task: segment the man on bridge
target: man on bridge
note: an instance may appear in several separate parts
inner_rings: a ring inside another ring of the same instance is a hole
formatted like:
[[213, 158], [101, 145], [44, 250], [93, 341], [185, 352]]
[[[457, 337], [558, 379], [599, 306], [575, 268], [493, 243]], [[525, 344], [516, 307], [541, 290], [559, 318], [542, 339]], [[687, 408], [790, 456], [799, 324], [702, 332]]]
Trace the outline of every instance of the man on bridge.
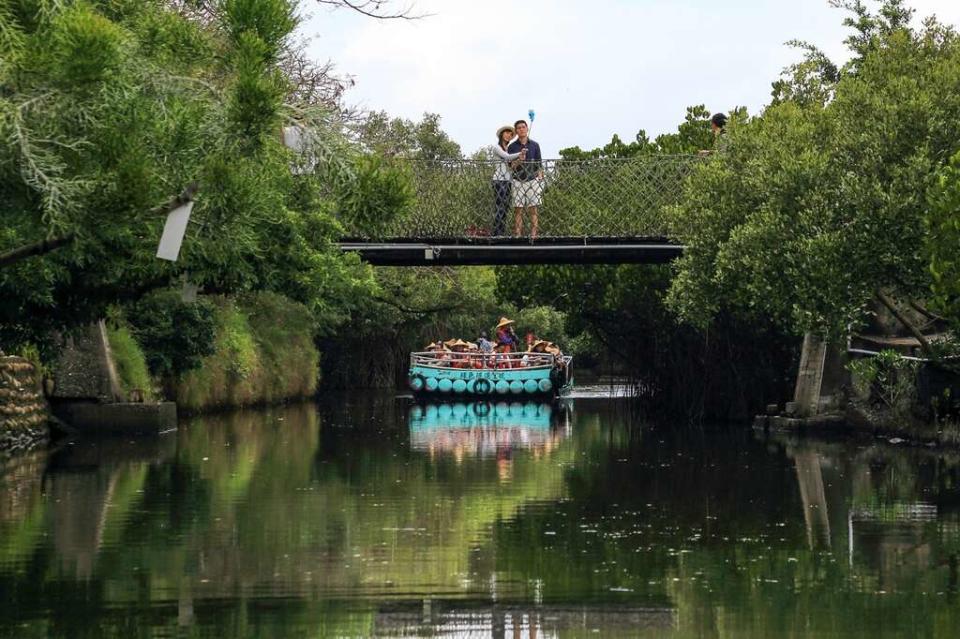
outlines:
[[515, 231], [514, 235], [520, 237], [523, 233], [523, 209], [529, 209], [531, 224], [531, 239], [536, 239], [538, 232], [538, 208], [541, 204], [543, 183], [542, 158], [541, 150], [538, 143], [528, 138], [528, 123], [524, 120], [518, 120], [514, 126], [517, 139], [508, 146], [507, 153], [518, 153], [526, 149], [526, 161], [518, 160], [511, 164], [513, 171], [513, 179], [512, 186], [515, 217]]

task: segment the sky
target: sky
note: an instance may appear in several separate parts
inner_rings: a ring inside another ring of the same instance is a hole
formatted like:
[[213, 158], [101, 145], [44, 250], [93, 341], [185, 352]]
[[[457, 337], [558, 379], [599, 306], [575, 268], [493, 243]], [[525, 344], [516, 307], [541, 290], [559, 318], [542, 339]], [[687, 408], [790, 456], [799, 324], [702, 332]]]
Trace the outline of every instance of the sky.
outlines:
[[[379, 21], [345, 10], [330, 10], [305, 0], [303, 30], [313, 59], [333, 61], [339, 74], [351, 76], [356, 83], [345, 96], [349, 105], [417, 120], [427, 111], [441, 115], [443, 128], [468, 154], [495, 141], [496, 128], [537, 112], [530, 136], [540, 143], [545, 157], [557, 157], [559, 149], [577, 145], [586, 150], [607, 144], [615, 132], [627, 143], [643, 128], [651, 136], [675, 130], [689, 106], [703, 104], [713, 113], [744, 105], [754, 114], [769, 102], [770, 86], [784, 67], [798, 60], [801, 54], [784, 43], [795, 38], [816, 44], [837, 62], [845, 60], [843, 12], [829, 6], [828, 0], [414, 0], [393, 0], [396, 7], [412, 6], [412, 13], [426, 15], [423, 19]], [[948, 24], [960, 25], [960, 0], [912, 0], [918, 18], [934, 14]]]

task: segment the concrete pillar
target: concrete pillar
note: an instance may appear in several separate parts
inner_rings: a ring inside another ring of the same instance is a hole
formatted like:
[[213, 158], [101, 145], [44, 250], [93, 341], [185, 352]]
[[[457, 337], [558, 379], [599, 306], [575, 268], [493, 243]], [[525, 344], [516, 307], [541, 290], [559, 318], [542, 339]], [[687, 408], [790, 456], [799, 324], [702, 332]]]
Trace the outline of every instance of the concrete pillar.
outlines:
[[797, 407], [796, 411], [800, 417], [808, 417], [817, 414], [823, 374], [824, 363], [826, 355], [827, 345], [825, 341], [811, 333], [807, 333], [804, 337], [800, 362], [793, 400]]
[[845, 367], [846, 354], [844, 349], [808, 332], [804, 337], [794, 396], [797, 415], [801, 417], [811, 417], [819, 414], [834, 404], [847, 380], [848, 374]]

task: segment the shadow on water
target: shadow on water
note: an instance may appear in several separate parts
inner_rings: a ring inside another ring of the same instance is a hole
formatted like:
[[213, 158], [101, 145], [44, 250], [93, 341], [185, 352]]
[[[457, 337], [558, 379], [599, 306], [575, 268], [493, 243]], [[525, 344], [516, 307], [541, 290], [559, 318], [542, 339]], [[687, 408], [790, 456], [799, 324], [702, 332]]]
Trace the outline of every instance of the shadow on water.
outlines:
[[25, 457], [0, 473], [0, 636], [34, 637], [261, 636], [362, 637], [368, 636], [615, 637], [954, 637], [960, 624], [957, 559], [960, 548], [960, 454], [842, 442], [816, 442], [714, 429], [680, 429], [637, 423], [628, 400], [581, 397], [561, 402], [419, 405], [388, 395], [356, 394], [312, 404], [191, 419], [176, 433], [156, 440], [77, 442], [50, 455]]

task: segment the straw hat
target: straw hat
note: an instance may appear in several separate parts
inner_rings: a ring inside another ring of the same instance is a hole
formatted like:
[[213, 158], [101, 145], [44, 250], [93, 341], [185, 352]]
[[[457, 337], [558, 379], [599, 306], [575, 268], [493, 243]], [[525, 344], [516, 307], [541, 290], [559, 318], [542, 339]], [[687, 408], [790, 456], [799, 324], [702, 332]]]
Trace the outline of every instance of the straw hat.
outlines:
[[529, 351], [534, 352], [538, 352], [537, 349], [542, 346], [545, 351], [547, 347], [552, 346], [551, 342], [544, 340], [538, 340], [530, 346]]
[[511, 324], [514, 324], [515, 322], [505, 317], [501, 317], [496, 327], [498, 329]]
[[472, 344], [470, 343], [458, 338], [450, 346], [450, 348], [466, 348]]
[[504, 131], [510, 131], [512, 135], [515, 131], [513, 126], [505, 125], [500, 127], [497, 131], [497, 140], [499, 141]]

